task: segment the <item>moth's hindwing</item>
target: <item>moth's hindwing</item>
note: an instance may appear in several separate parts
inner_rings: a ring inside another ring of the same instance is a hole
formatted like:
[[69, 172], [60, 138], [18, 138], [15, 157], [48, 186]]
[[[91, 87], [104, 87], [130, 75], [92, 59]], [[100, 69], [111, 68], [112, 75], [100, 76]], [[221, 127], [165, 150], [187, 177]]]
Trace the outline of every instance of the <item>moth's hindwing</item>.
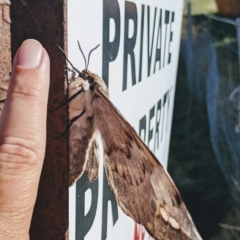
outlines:
[[94, 135], [93, 142], [92, 140], [91, 145], [88, 156], [87, 163], [85, 170], [85, 174], [86, 173], [88, 177], [90, 182], [91, 182], [97, 179], [98, 175], [99, 163], [98, 143], [96, 138]]

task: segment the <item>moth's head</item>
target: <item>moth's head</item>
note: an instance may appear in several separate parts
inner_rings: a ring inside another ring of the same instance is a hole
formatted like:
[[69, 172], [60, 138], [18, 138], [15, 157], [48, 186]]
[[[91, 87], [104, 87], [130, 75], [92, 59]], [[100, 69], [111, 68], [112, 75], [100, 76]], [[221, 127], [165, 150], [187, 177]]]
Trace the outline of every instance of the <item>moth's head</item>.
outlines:
[[83, 71], [79, 73], [79, 77], [80, 77], [85, 80], [87, 81], [91, 80], [91, 77], [90, 77], [88, 72], [90, 71], [83, 69], [85, 70], [81, 70]]
[[82, 73], [84, 77], [85, 77], [87, 78], [82, 78], [85, 80], [89, 82], [90, 86], [92, 85], [93, 89], [95, 85], [98, 85], [99, 89], [108, 97], [109, 96], [108, 89], [103, 79], [96, 74], [95, 74], [88, 70], [83, 70]]
[[89, 75], [89, 70], [83, 69], [85, 70], [81, 70], [83, 71], [79, 74], [79, 78], [80, 77], [87, 81], [88, 79], [89, 81], [91, 77]]

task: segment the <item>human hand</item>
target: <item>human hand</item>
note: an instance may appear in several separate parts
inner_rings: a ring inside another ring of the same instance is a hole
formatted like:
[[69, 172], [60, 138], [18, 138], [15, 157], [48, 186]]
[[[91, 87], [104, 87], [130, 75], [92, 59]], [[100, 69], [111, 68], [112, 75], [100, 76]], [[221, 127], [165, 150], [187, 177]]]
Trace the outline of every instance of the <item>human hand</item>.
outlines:
[[45, 153], [46, 137], [46, 126], [47, 106], [49, 86], [49, 77], [50, 67], [49, 58], [47, 53], [40, 43], [34, 40], [25, 40], [15, 55], [9, 88], [3, 111], [0, 120], [0, 239], [16, 239], [25, 240], [29, 239], [29, 231], [31, 219], [38, 189], [39, 180]]

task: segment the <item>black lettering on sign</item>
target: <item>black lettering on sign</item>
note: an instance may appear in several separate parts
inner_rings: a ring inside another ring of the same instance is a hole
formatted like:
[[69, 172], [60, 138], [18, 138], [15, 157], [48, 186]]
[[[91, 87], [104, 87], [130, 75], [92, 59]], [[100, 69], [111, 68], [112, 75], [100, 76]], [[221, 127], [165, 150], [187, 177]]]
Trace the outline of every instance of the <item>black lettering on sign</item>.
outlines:
[[172, 16], [170, 26], [170, 36], [169, 40], [168, 55], [168, 64], [172, 63], [171, 62], [171, 57], [170, 48], [170, 44], [173, 40], [172, 24], [174, 21], [174, 16], [175, 16], [174, 12], [172, 12]]
[[139, 52], [140, 50], [139, 66], [139, 81], [138, 79], [139, 83], [142, 79], [142, 64], [143, 48], [143, 41], [144, 27], [145, 11], [145, 5], [142, 5], [141, 10], [141, 28], [140, 43], [140, 47]]
[[149, 113], [149, 117], [148, 132], [148, 147], [149, 145], [149, 144], [153, 136], [153, 129], [151, 129], [151, 121], [153, 118], [155, 114], [155, 106], [154, 106], [150, 109]]
[[[98, 205], [98, 200], [99, 180], [97, 179], [91, 183], [90, 183], [86, 174], [82, 174], [84, 175], [77, 181], [76, 186], [76, 240], [84, 240], [84, 238], [87, 234], [91, 228], [94, 222]], [[116, 200], [114, 195], [108, 184], [108, 183], [104, 167], [103, 169], [103, 191], [102, 214], [102, 234], [101, 239], [104, 240], [107, 238], [107, 226], [108, 218], [107, 220], [108, 214], [108, 203], [111, 203], [112, 216], [113, 226], [114, 226], [118, 218], [118, 208]], [[85, 216], [85, 209], [86, 205], [85, 198], [87, 189], [91, 191], [91, 199], [90, 208], [87, 214]]]
[[[134, 86], [145, 78], [145, 79], [170, 64], [172, 59], [171, 44], [173, 41], [173, 34], [175, 13], [167, 10], [142, 4], [139, 10], [134, 2], [126, 1], [125, 0], [123, 32], [121, 29], [121, 14], [119, 4], [117, 0], [103, 0], [103, 41], [102, 64], [102, 76], [108, 86], [109, 79], [109, 71], [110, 63], [113, 62], [118, 57], [119, 53], [120, 40], [123, 39], [123, 48], [122, 91], [126, 91], [129, 85]], [[115, 26], [114, 39], [110, 42], [110, 20], [113, 20]], [[136, 42], [140, 42], [137, 48], [139, 51], [138, 70], [137, 68], [135, 54], [136, 46]], [[138, 18], [140, 18], [140, 34], [138, 34]], [[143, 69], [146, 69], [146, 76], [143, 76]], [[125, 33], [124, 34], [123, 38], [119, 37], [121, 32]], [[128, 74], [130, 70], [132, 74]], [[127, 79], [129, 75], [131, 79]]]
[[165, 31], [165, 35], [164, 48], [163, 63], [163, 68], [165, 65], [165, 57], [166, 49], [167, 45], [166, 47], [167, 41], [167, 36], [168, 30], [169, 20], [170, 12], [166, 10], [165, 13], [165, 26], [166, 24]]
[[[166, 136], [168, 128], [168, 123], [172, 120], [168, 118], [170, 117], [169, 110], [170, 103], [171, 97], [170, 99], [171, 87], [163, 96], [163, 98], [158, 101], [155, 106], [153, 106], [149, 111], [148, 118], [147, 120], [147, 115], [145, 115], [140, 119], [139, 124], [139, 134], [143, 141], [149, 146], [150, 141], [153, 139], [153, 149], [150, 149], [155, 153], [158, 148], [159, 150], [160, 144], [160, 143], [164, 141], [164, 137]], [[155, 125], [151, 124], [155, 119]], [[148, 136], [146, 136], [146, 133], [148, 133]], [[165, 127], [165, 132], [164, 129], [164, 125]], [[148, 120], [148, 125], [147, 123]]]
[[105, 169], [103, 169], [103, 196], [102, 215], [102, 238], [100, 239], [105, 240], [107, 237], [107, 224], [108, 218], [107, 220], [108, 212], [108, 203], [110, 200], [111, 204], [112, 212], [113, 226], [114, 226], [118, 218], [118, 208], [117, 204], [113, 191], [110, 189], [105, 171]]
[[156, 48], [155, 53], [155, 57], [154, 72], [152, 73], [155, 73], [156, 67], [156, 63], [159, 62], [159, 71], [161, 68], [161, 54], [162, 38], [162, 9], [160, 9], [159, 17], [158, 30], [157, 35]]
[[[148, 66], [147, 65], [148, 69], [148, 73], [147, 75], [148, 77], [150, 76], [151, 66], [152, 58], [153, 46], [155, 30], [155, 26], [156, 18], [157, 8], [155, 8], [154, 14], [154, 18], [152, 28], [152, 40], [150, 45], [150, 6], [147, 6], [147, 14], [148, 12], [147, 16], [148, 20], [147, 24], [148, 28], [148, 36], [147, 40], [148, 39], [147, 43], [148, 57], [148, 62], [147, 60]], [[149, 49], [150, 46], [150, 51]]]
[[[92, 226], [95, 218], [97, 208], [98, 196], [98, 179], [90, 183], [86, 174], [82, 174], [84, 175], [77, 181], [76, 186], [76, 240], [84, 240], [84, 238]], [[85, 194], [88, 189], [92, 190], [91, 191], [91, 201], [90, 208], [87, 214], [85, 216], [84, 214], [86, 205], [85, 200]]]
[[160, 133], [159, 125], [160, 127], [161, 111], [161, 99], [160, 99], [157, 104], [156, 107], [156, 127], [155, 132], [154, 147], [154, 153], [159, 147], [159, 140], [160, 136], [159, 131]]
[[163, 111], [162, 118], [162, 127], [161, 136], [161, 140], [162, 142], [164, 131], [165, 117], [166, 108], [165, 107], [167, 100], [168, 94], [169, 96], [169, 91], [168, 91], [164, 94], [163, 101], [163, 105], [162, 106], [163, 110], [162, 113]]
[[[127, 88], [127, 81], [128, 61], [128, 56], [130, 56], [131, 62], [132, 81], [132, 85], [136, 85], [136, 78], [135, 61], [134, 48], [136, 43], [137, 29], [137, 9], [135, 3], [126, 1], [125, 4], [125, 19], [124, 38], [124, 48], [123, 67], [123, 86], [122, 91], [126, 90]], [[130, 20], [132, 20], [134, 25], [133, 30], [133, 36], [129, 38], [129, 26]]]
[[[119, 4], [117, 0], [103, 0], [103, 43], [102, 64], [102, 76], [106, 84], [107, 85], [108, 85], [109, 77], [109, 63], [115, 60], [118, 54], [120, 39], [120, 11]], [[115, 24], [115, 34], [114, 39], [111, 43], [110, 41], [110, 19], [113, 19]]]
[[[128, 68], [128, 61], [131, 60], [131, 68], [132, 86], [133, 86], [155, 73], [170, 64], [172, 58], [171, 47], [170, 47], [173, 40], [173, 25], [174, 21], [175, 13], [170, 11], [142, 4], [138, 10], [135, 4], [127, 1], [125, 3], [125, 13], [124, 46], [123, 78], [122, 92], [128, 88], [128, 80], [127, 78], [129, 69]], [[136, 71], [135, 59], [135, 53], [134, 51], [137, 40], [137, 35], [139, 38], [139, 61], [138, 65], [139, 69]], [[134, 32], [131, 38], [129, 36], [129, 25], [130, 19], [134, 24]], [[139, 15], [140, 17], [140, 34], [137, 34], [137, 21]], [[143, 76], [143, 69], [146, 69], [146, 77]], [[136, 83], [136, 72], [138, 73], [138, 80]], [[146, 56], [144, 56], [143, 52], [146, 52]]]
[[[169, 91], [168, 98], [167, 103], [168, 101], [167, 108], [167, 120], [169, 116], [168, 117], [169, 112], [170, 100], [171, 92], [172, 88], [170, 88]], [[165, 130], [165, 134], [167, 132], [169, 121], [167, 121]]]
[[[139, 135], [143, 140], [145, 143], [146, 139], [146, 116], [144, 115], [140, 121], [139, 126]], [[143, 136], [142, 134], [143, 131]]]

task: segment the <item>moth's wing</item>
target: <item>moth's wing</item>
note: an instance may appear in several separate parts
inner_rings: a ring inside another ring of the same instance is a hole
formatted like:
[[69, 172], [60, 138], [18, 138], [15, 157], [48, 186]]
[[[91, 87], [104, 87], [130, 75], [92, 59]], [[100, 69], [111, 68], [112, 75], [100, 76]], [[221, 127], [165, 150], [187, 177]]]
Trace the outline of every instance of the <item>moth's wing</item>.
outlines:
[[147, 147], [138, 136], [134, 129], [128, 124], [107, 98], [101, 91], [98, 86], [95, 86], [94, 91], [95, 94], [93, 104], [95, 119], [94, 119], [96, 126], [99, 130], [102, 138], [105, 156], [105, 166], [109, 184], [114, 192], [117, 202], [124, 212], [146, 228], [150, 235], [156, 239], [201, 239], [183, 202], [177, 189], [168, 174]]
[[[69, 134], [69, 185], [72, 185], [77, 179], [81, 177], [84, 172], [88, 174], [90, 181], [97, 177], [96, 163], [98, 160], [95, 154], [96, 145], [95, 141], [96, 137], [96, 131], [94, 127], [93, 117], [94, 117], [93, 109], [92, 104], [92, 95], [90, 91], [86, 90], [76, 96], [69, 104], [69, 121], [70, 125]], [[69, 92], [71, 97], [79, 90], [73, 85]], [[80, 85], [85, 83], [84, 80], [76, 79], [73, 84]], [[92, 166], [95, 169], [89, 170]], [[88, 164], [88, 159], [90, 161]]]
[[[71, 129], [75, 132], [81, 132], [77, 138], [73, 138], [73, 133], [72, 135], [70, 127], [70, 157], [69, 170], [70, 168], [69, 175], [69, 185], [71, 185], [85, 173], [87, 175], [90, 182], [94, 181], [98, 177], [99, 161], [98, 148], [96, 136], [96, 131], [94, 134], [89, 130], [84, 132], [84, 127], [86, 127], [86, 121], [80, 121]], [[81, 133], [87, 133], [85, 135], [81, 135]]]
[[91, 182], [97, 179], [98, 175], [99, 163], [98, 144], [96, 137], [94, 136], [92, 143], [91, 141], [91, 146], [89, 150], [87, 164], [86, 163], [85, 173], [86, 173], [88, 177], [90, 182]]

